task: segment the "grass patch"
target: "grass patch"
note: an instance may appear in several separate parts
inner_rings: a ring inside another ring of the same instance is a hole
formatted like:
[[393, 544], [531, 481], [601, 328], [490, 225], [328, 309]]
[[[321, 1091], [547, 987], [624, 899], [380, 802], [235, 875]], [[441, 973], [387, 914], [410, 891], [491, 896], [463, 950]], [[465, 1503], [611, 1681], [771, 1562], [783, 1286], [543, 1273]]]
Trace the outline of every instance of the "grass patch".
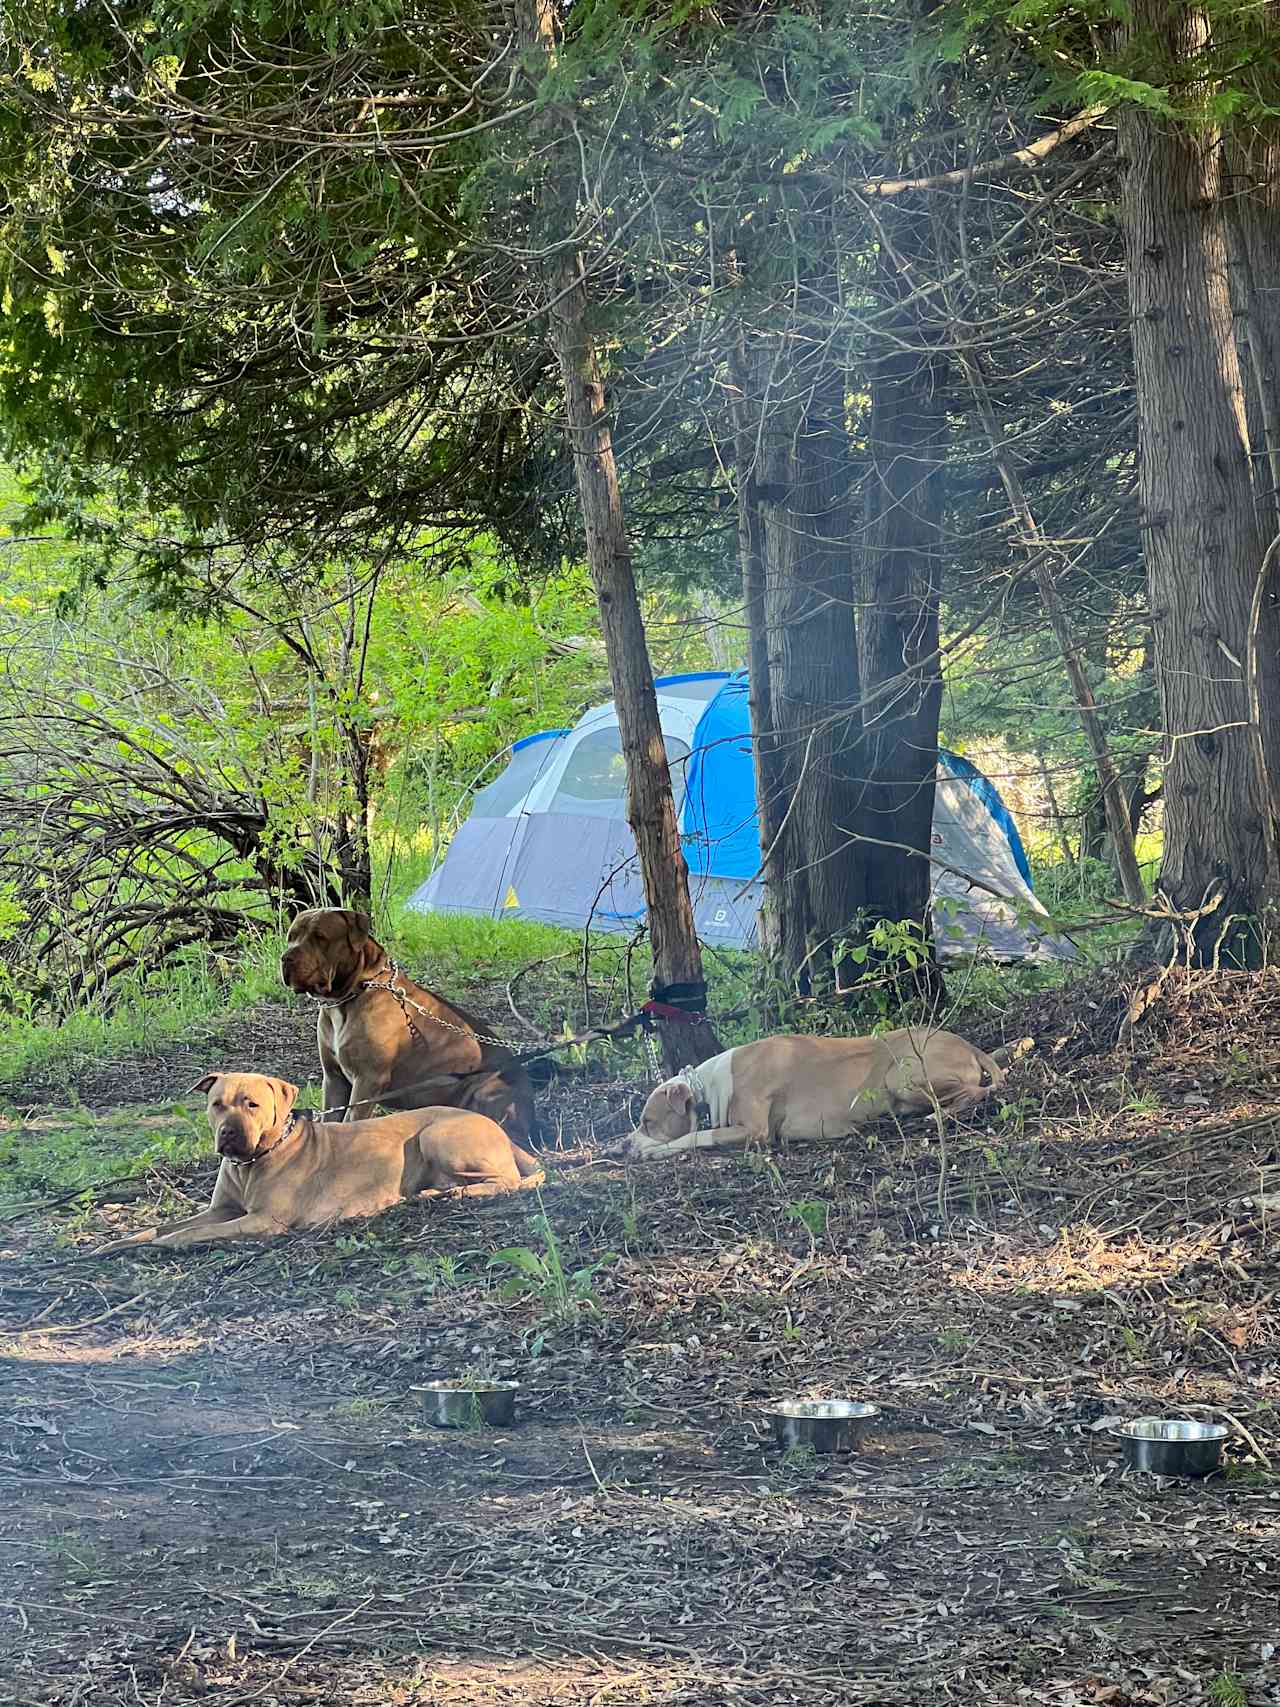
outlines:
[[84, 1201], [91, 1201], [95, 1191], [110, 1181], [138, 1177], [159, 1166], [182, 1168], [211, 1159], [209, 1136], [203, 1113], [178, 1104], [155, 1110], [124, 1109], [101, 1117], [73, 1109], [26, 1123], [16, 1116], [0, 1127], [0, 1210], [71, 1191], [84, 1192]]
[[274, 937], [246, 940], [234, 961], [220, 953], [195, 951], [151, 975], [118, 980], [109, 991], [109, 1001], [82, 1007], [57, 1023], [36, 1014], [11, 1013], [0, 1015], [0, 1092], [21, 1102], [23, 1082], [31, 1078], [56, 1086], [70, 1084], [78, 1061], [108, 1058], [178, 1042], [230, 1013], [282, 995], [278, 973], [279, 939]]

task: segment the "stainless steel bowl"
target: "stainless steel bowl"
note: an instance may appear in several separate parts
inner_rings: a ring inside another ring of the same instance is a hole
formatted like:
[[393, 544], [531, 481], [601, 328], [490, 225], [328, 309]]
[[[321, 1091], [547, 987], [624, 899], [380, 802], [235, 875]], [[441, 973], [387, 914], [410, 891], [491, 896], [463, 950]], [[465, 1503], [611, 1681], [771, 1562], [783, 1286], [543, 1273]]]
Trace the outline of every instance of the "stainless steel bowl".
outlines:
[[1129, 1468], [1167, 1476], [1196, 1477], [1208, 1474], [1220, 1467], [1224, 1443], [1230, 1431], [1224, 1425], [1180, 1419], [1163, 1419], [1148, 1417], [1113, 1426], [1111, 1432], [1120, 1439], [1125, 1460]]
[[463, 1383], [440, 1381], [413, 1388], [421, 1395], [425, 1419], [436, 1426], [456, 1428], [511, 1427], [515, 1417], [515, 1396], [519, 1382]]
[[874, 1404], [837, 1400], [781, 1402], [765, 1407], [765, 1414], [771, 1419], [777, 1443], [785, 1449], [806, 1446], [819, 1453], [856, 1450], [863, 1442], [879, 1410]]

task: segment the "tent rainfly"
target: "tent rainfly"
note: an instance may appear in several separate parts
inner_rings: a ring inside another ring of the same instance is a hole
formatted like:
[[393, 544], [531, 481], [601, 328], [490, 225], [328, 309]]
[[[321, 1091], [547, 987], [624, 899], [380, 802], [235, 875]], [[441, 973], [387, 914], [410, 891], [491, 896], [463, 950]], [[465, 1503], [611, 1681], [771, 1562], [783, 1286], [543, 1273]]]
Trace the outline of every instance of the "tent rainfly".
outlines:
[[[573, 728], [549, 730], [514, 743], [504, 769], [476, 793], [439, 866], [408, 902], [418, 911], [530, 918], [568, 927], [631, 930], [644, 918], [644, 898], [635, 845], [625, 818], [626, 778], [613, 702], [588, 710]], [[655, 683], [699, 934], [708, 943], [737, 948], [753, 946], [763, 887], [756, 880], [760, 855], [745, 673], [707, 672], [658, 678]], [[1073, 946], [1049, 932], [1046, 914], [1032, 892], [1029, 865], [1016, 827], [993, 784], [964, 759], [940, 750], [933, 826], [934, 900], [947, 897], [954, 905], [939, 909], [939, 953], [952, 958], [982, 949], [999, 960], [1074, 958]], [[1003, 901], [966, 881], [975, 877], [1007, 900]]]

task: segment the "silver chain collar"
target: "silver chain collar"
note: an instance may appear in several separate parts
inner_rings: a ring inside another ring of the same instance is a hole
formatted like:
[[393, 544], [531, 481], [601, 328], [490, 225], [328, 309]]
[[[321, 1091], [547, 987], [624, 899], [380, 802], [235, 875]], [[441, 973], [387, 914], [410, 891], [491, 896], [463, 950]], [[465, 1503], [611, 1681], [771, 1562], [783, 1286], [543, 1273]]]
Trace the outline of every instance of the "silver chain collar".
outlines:
[[[367, 991], [384, 991], [393, 995], [404, 1010], [410, 1008], [434, 1025], [462, 1036], [471, 1037], [482, 1043], [489, 1043], [517, 1052], [526, 1045], [516, 1041], [481, 1032], [470, 1026], [454, 1024], [425, 1009], [397, 981], [408, 976], [396, 962], [388, 961], [390, 977], [365, 979], [349, 994], [340, 998], [328, 998], [309, 995], [308, 999], [318, 1006], [335, 1008], [344, 1006]], [[415, 1028], [413, 1022], [409, 1021], [411, 1030]]]

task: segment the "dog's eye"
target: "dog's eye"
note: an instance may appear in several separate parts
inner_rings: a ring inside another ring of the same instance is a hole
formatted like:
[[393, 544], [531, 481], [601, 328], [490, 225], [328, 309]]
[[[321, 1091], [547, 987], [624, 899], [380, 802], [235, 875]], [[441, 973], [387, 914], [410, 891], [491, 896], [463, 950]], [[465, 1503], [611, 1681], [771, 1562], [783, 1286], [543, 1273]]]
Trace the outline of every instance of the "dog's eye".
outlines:
[[258, 1103], [250, 1099], [246, 1099], [245, 1105], [249, 1110], [256, 1111], [259, 1107]]

